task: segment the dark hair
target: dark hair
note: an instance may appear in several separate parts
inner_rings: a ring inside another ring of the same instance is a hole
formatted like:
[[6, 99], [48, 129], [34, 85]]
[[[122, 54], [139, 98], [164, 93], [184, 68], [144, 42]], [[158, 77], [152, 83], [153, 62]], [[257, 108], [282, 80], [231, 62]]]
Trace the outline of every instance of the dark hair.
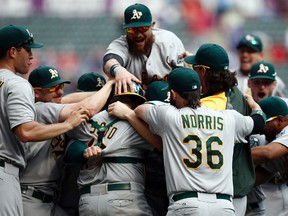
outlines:
[[188, 107], [192, 107], [193, 109], [197, 109], [196, 108], [201, 106], [200, 99], [200, 94], [199, 90], [195, 90], [191, 92], [184, 92], [181, 94], [180, 94], [182, 98], [185, 98], [183, 99], [187, 100], [187, 105]]
[[0, 59], [4, 58], [6, 56], [7, 52], [10, 48], [6, 48], [4, 49], [0, 49]]
[[143, 98], [142, 100], [139, 96], [133, 95], [116, 95], [118, 96], [113, 96], [110, 101], [110, 103], [115, 103], [113, 102], [119, 101], [123, 103], [125, 103], [129, 105], [132, 110], [133, 108], [133, 110], [138, 106], [144, 103]]
[[205, 96], [209, 95], [213, 95], [224, 91], [225, 92], [227, 91], [238, 84], [236, 77], [236, 72], [232, 72], [228, 70], [220, 71], [215, 71], [208, 69], [206, 71], [205, 84], [207, 91], [205, 95]]

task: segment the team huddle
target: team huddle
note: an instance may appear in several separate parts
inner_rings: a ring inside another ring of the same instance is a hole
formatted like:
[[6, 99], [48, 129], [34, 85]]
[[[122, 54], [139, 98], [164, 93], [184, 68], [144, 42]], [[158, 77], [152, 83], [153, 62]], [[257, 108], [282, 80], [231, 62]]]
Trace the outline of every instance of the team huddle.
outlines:
[[[126, 33], [110, 43], [103, 57], [103, 70], [107, 78], [95, 72], [86, 73], [77, 81], [77, 92], [64, 95], [65, 86], [72, 82], [61, 78], [61, 69], [46, 65], [40, 66], [28, 73], [33, 57], [32, 49], [41, 48], [45, 44], [35, 43], [33, 34], [24, 26], [8, 25], [0, 28], [0, 98], [1, 102], [0, 157], [0, 215], [7, 216], [53, 215], [57, 216], [126, 215], [136, 216], [189, 215], [286, 215], [288, 210], [286, 199], [274, 199], [272, 194], [281, 187], [284, 191], [287, 187], [288, 112], [287, 101], [284, 97], [285, 84], [277, 75], [273, 64], [264, 61], [262, 54], [263, 45], [259, 37], [249, 34], [243, 36], [237, 46], [241, 65], [238, 72], [229, 71], [229, 56], [222, 46], [212, 43], [202, 44], [194, 55], [186, 51], [180, 39], [172, 32], [156, 28], [150, 10], [145, 5], [136, 3], [125, 8], [123, 29]], [[30, 75], [27, 80], [15, 73]]]

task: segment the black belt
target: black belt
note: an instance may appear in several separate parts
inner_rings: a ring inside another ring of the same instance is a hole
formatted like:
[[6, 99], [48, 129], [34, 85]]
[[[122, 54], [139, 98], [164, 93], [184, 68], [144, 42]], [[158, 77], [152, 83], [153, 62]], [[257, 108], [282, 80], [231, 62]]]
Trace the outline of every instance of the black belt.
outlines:
[[[131, 190], [131, 186], [130, 183], [115, 183], [111, 184], [108, 184], [107, 189], [108, 191], [125, 190]], [[80, 189], [80, 193], [81, 195], [89, 193], [91, 193], [91, 188], [90, 186], [86, 186]]]
[[101, 160], [105, 163], [132, 163], [134, 164], [139, 163], [144, 163], [144, 160], [139, 158], [131, 157], [103, 157], [103, 160]]
[[[40, 191], [35, 190], [36, 189], [31, 189], [32, 190], [33, 190], [32, 194], [31, 196], [40, 200], [44, 203], [49, 203], [53, 202], [53, 197], [44, 193]], [[28, 186], [21, 186], [21, 190], [22, 194], [27, 194], [27, 191], [30, 190], [30, 189], [29, 190]]]
[[[192, 197], [196, 198], [198, 197], [198, 193], [193, 191], [191, 192], [186, 192], [178, 194], [173, 196], [172, 198], [174, 201], [178, 201], [182, 199], [189, 198], [194, 198]], [[223, 199], [231, 201], [231, 196], [226, 194], [224, 194], [216, 193], [216, 198], [219, 199]]]
[[258, 203], [256, 201], [255, 203], [251, 203], [247, 204], [252, 208], [250, 209], [255, 209], [260, 207]]
[[1, 167], [5, 167], [5, 161], [1, 160], [0, 161], [0, 165]]

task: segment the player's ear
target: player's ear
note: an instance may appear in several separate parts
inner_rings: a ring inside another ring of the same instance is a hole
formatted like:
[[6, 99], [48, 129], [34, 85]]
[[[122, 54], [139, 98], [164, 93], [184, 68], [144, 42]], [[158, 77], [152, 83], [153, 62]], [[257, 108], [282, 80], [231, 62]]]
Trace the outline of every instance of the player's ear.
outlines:
[[38, 89], [34, 89], [34, 93], [36, 101], [35, 99], [36, 102], [38, 98], [39, 100], [40, 95], [40, 91]]
[[152, 23], [150, 27], [151, 30], [153, 30], [156, 23], [155, 21], [153, 22]]
[[176, 99], [177, 95], [177, 93], [172, 89], [169, 91], [171, 92], [170, 97], [171, 98], [174, 100]]

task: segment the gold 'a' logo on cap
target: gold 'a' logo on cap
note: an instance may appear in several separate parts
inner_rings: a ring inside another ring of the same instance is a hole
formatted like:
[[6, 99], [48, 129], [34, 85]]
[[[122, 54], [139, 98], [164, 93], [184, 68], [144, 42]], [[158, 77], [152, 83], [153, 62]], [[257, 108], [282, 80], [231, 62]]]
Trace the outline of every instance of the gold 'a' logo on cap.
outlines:
[[58, 76], [58, 71], [53, 69], [49, 69], [49, 71], [51, 75], [51, 79], [59, 77]]
[[134, 19], [140, 19], [142, 16], [143, 15], [141, 11], [137, 11], [135, 8], [132, 12], [133, 12], [133, 17], [132, 15], [131, 20]]
[[260, 64], [259, 67], [259, 71], [258, 69], [257, 73], [267, 73], [267, 72], [269, 69], [269, 67], [264, 65], [265, 64]]

